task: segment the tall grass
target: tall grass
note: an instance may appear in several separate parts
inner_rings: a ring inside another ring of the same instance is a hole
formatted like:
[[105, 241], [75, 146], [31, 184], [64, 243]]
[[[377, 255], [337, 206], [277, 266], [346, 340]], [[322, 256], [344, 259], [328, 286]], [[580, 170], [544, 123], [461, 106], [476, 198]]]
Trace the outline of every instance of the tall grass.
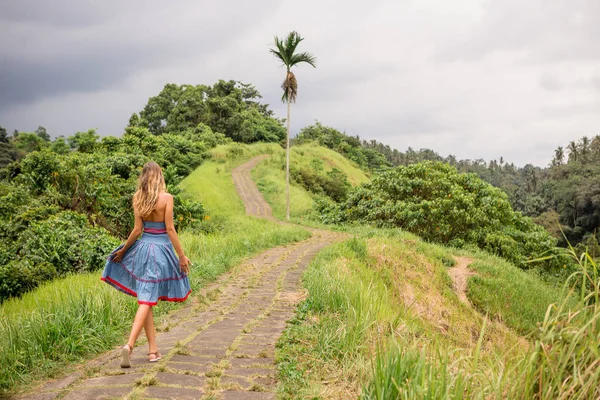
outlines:
[[[362, 237], [332, 246], [316, 256], [303, 277], [310, 296], [299, 308], [296, 318], [281, 338], [276, 356], [280, 381], [280, 395], [284, 398], [329, 398], [401, 399], [424, 398], [437, 399], [486, 398], [568, 398], [558, 383], [576, 379], [563, 374], [581, 361], [586, 367], [578, 374], [597, 383], [597, 365], [591, 361], [598, 355], [598, 327], [584, 326], [583, 321], [597, 324], [597, 316], [575, 314], [576, 303], [572, 297], [499, 259], [479, 252], [469, 253], [426, 243], [414, 236], [395, 230], [376, 230], [357, 227], [356, 232]], [[480, 278], [500, 293], [488, 298], [481, 294], [480, 301], [491, 307], [503, 296], [512, 300], [488, 318], [483, 314], [460, 303], [452, 289], [446, 268], [453, 264], [452, 253], [477, 259], [473, 266]], [[575, 329], [583, 330], [579, 342], [570, 350], [562, 343], [561, 354], [572, 354], [563, 359], [565, 367], [560, 373], [554, 367], [562, 364], [548, 357], [555, 357], [547, 345], [549, 335], [557, 340], [575, 336]], [[509, 316], [520, 312], [524, 306], [536, 308], [521, 324], [528, 333], [535, 325], [537, 334], [528, 343], [497, 320], [514, 323]], [[550, 381], [548, 374], [557, 374], [545, 389], [550, 393], [536, 396], [534, 381]], [[570, 331], [555, 332], [558, 327], [568, 326], [567, 321], [578, 324]], [[508, 284], [512, 278], [525, 280], [525, 286]], [[410, 286], [413, 293], [409, 296], [402, 292]], [[589, 352], [575, 357], [577, 350]], [[593, 279], [593, 272], [589, 267], [587, 275]], [[448, 325], [440, 324], [439, 319], [445, 319]], [[542, 300], [533, 298], [541, 292]], [[548, 301], [545, 305], [538, 306], [539, 301]]]
[[[395, 343], [380, 351], [374, 363], [373, 375], [369, 384], [365, 385], [362, 395], [364, 399], [402, 399], [415, 398], [458, 399], [462, 398], [531, 399], [547, 400], [554, 399], [600, 399], [600, 305], [597, 300], [600, 296], [600, 285], [596, 263], [587, 253], [577, 256], [572, 248], [568, 252], [577, 262], [581, 270], [572, 275], [565, 287], [584, 288], [575, 304], [568, 295], [559, 303], [550, 305], [539, 328], [539, 336], [526, 354], [521, 359], [499, 358], [497, 363], [489, 363], [486, 371], [478, 373], [471, 369], [458, 366], [443, 353], [438, 352], [432, 357], [411, 347], [401, 348]], [[464, 365], [476, 365], [479, 352], [478, 348], [472, 353], [459, 360]]]
[[[532, 273], [525, 271], [502, 259], [479, 250], [469, 253], [463, 251], [459, 254], [470, 254], [474, 258], [474, 262], [468, 267], [476, 273], [469, 279], [467, 295], [474, 307], [491, 318], [499, 320], [522, 335], [528, 335], [535, 334], [544, 318], [549, 304], [562, 302], [565, 294], [561, 287], [544, 282]], [[574, 305], [573, 298], [570, 305]]]
[[550, 306], [540, 330], [540, 335], [526, 361], [515, 368], [519, 376], [518, 385], [513, 389], [513, 393], [523, 393], [531, 399], [600, 399], [600, 283], [596, 261], [586, 252], [579, 255], [570, 247], [564, 252], [577, 262], [579, 270], [570, 277], [565, 286], [580, 289], [577, 306], [572, 307], [572, 303], [566, 300], [559, 304]]
[[[368, 356], [380, 329], [389, 332], [398, 326], [397, 313], [389, 299], [386, 287], [373, 270], [364, 267], [362, 261], [366, 255], [364, 240], [356, 239], [340, 244], [334, 245], [320, 252], [312, 262], [304, 277], [304, 283], [310, 294], [308, 298], [301, 306], [292, 326], [286, 331], [280, 340], [280, 350], [276, 355], [280, 378], [282, 382], [280, 395], [284, 398], [310, 398], [319, 397], [356, 398], [362, 384], [368, 375], [370, 365]], [[322, 381], [336, 383], [326, 388], [321, 385]]]
[[397, 342], [393, 342], [384, 350], [379, 351], [373, 367], [373, 377], [369, 384], [365, 386], [360, 398], [365, 400], [398, 399], [408, 400], [415, 399], [459, 399], [476, 397], [477, 389], [464, 373], [452, 374], [451, 371], [462, 367], [461, 363], [451, 360], [447, 353], [439, 348], [435, 351], [429, 351], [427, 345], [423, 344], [420, 349], [416, 343], [402, 345]]
[[7, 300], [0, 308], [0, 389], [0, 393], [8, 389], [36, 378], [53, 375], [65, 363], [78, 360], [82, 357], [106, 350], [119, 341], [131, 322], [137, 308], [136, 301], [128, 296], [120, 295], [106, 285], [100, 283], [98, 274], [83, 274], [70, 276], [44, 285], [18, 299]]

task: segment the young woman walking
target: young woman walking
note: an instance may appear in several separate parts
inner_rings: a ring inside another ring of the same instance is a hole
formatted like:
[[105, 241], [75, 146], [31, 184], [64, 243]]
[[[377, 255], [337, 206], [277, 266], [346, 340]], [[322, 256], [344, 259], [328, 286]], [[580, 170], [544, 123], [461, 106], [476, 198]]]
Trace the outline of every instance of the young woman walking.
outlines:
[[166, 186], [161, 168], [154, 162], [148, 162], [144, 166], [139, 178], [136, 192], [133, 198], [133, 206], [135, 218], [135, 225], [125, 244], [120, 246], [109, 256], [101, 279], [123, 293], [137, 297], [139, 306], [127, 344], [121, 349], [121, 368], [131, 367], [131, 356], [135, 343], [143, 327], [148, 341], [150, 362], [158, 361], [161, 357], [157, 344], [152, 309], [160, 300], [181, 302], [186, 300], [191, 292], [188, 277], [190, 261], [185, 255], [173, 224], [173, 197], [166, 192]]

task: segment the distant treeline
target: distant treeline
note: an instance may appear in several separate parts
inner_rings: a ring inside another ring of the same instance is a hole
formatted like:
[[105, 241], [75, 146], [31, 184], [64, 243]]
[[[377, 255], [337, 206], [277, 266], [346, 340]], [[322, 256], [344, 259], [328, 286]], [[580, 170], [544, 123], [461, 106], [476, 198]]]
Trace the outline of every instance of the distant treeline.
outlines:
[[425, 161], [440, 161], [453, 165], [459, 172], [474, 173], [487, 182], [505, 191], [513, 208], [534, 219], [548, 230], [564, 244], [561, 229], [571, 243], [581, 243], [588, 246], [592, 254], [599, 256], [597, 230], [600, 225], [600, 147], [600, 134], [592, 139], [585, 137], [577, 141], [570, 142], [566, 148], [560, 147], [556, 150], [551, 164], [544, 169], [530, 164], [520, 167], [501, 158], [487, 162], [482, 159], [468, 160], [458, 160], [452, 154], [444, 158], [431, 149], [413, 150], [410, 146], [406, 152], [402, 152], [376, 140], [361, 140], [359, 136], [349, 136], [333, 128], [318, 123], [304, 128], [295, 139], [297, 143], [313, 140], [345, 155], [363, 167], [373, 170], [400, 165], [409, 165]]

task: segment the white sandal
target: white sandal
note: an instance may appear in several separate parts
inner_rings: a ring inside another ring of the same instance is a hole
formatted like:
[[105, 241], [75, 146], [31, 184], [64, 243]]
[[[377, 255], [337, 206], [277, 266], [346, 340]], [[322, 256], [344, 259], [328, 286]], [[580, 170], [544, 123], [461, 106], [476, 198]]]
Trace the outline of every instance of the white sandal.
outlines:
[[121, 365], [120, 363], [121, 368], [130, 368], [131, 366], [131, 355], [133, 350], [134, 349], [127, 344], [121, 349]]
[[162, 358], [162, 355], [161, 355], [159, 350], [155, 351], [157, 352], [151, 352], [147, 354], [150, 356], [155, 356], [153, 357], [149, 357], [149, 362], [156, 362]]

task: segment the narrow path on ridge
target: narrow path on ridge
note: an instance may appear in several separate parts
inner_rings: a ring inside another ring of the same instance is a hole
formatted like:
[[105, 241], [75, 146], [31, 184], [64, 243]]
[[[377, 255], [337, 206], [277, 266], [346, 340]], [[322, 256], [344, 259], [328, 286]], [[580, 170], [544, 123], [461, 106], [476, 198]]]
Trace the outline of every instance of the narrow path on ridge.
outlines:
[[[286, 326], [286, 321], [294, 315], [296, 305], [303, 298], [301, 275], [312, 258], [325, 246], [343, 239], [345, 235], [325, 230], [306, 228], [314, 234], [311, 238], [297, 243], [270, 249], [236, 267], [194, 296], [187, 306], [170, 315], [166, 323], [169, 329], [158, 333], [157, 341], [164, 358], [156, 363], [148, 363], [145, 345], [134, 348], [131, 369], [120, 369], [119, 351], [113, 350], [87, 363], [84, 370], [75, 372], [59, 380], [47, 382], [34, 393], [21, 398], [35, 400], [68, 399], [149, 398], [158, 399], [274, 399], [277, 382], [274, 361], [275, 343]], [[268, 155], [261, 155], [232, 170], [232, 178], [237, 191], [245, 205], [247, 214], [287, 224], [272, 217], [271, 208], [261, 195], [250, 175], [252, 168]], [[205, 309], [198, 306], [203, 298], [212, 300]]]
[[471, 305], [466, 295], [468, 279], [471, 276], [476, 274], [467, 267], [475, 260], [465, 257], [455, 257], [457, 264], [453, 267], [449, 268], [448, 272], [451, 278], [453, 283], [453, 287], [456, 292], [458, 296], [460, 301], [468, 305]]

